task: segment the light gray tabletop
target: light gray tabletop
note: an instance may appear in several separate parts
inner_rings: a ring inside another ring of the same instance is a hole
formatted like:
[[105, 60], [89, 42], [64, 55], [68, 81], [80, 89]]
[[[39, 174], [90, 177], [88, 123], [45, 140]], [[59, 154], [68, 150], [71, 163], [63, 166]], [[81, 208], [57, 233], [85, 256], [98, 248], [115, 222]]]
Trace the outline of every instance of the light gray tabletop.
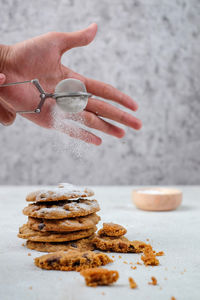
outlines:
[[[0, 300], [10, 299], [49, 300], [54, 299], [58, 300], [119, 299], [170, 300], [173, 295], [178, 300], [188, 299], [200, 300], [200, 198], [200, 187], [195, 186], [179, 187], [183, 192], [183, 202], [180, 208], [175, 211], [165, 212], [148, 212], [137, 210], [131, 202], [131, 186], [121, 187], [93, 187], [101, 207], [99, 228], [103, 222], [115, 222], [123, 225], [128, 229], [127, 237], [132, 240], [149, 241], [156, 251], [164, 251], [166, 255], [159, 257], [160, 265], [156, 267], [147, 267], [138, 264], [136, 270], [132, 270], [129, 263], [133, 262], [135, 266], [137, 261], [141, 261], [141, 254], [122, 254], [121, 260], [118, 254], [109, 253], [108, 256], [114, 256], [114, 263], [107, 265], [106, 268], [119, 271], [120, 277], [117, 283], [109, 287], [100, 287], [94, 288], [86, 287], [82, 276], [77, 272], [48, 271], [37, 268], [32, 261], [35, 257], [43, 254], [38, 252], [29, 250], [22, 246], [24, 240], [17, 238], [18, 227], [26, 222], [27, 217], [23, 216], [22, 209], [26, 205], [25, 198], [26, 194], [38, 187], [22, 187], [9, 186], [0, 188], [0, 231], [1, 235], [0, 242]], [[129, 288], [128, 280], [129, 276], [133, 277], [138, 284], [138, 288], [133, 290]], [[158, 286], [153, 286], [148, 284], [152, 275], [158, 279]]]

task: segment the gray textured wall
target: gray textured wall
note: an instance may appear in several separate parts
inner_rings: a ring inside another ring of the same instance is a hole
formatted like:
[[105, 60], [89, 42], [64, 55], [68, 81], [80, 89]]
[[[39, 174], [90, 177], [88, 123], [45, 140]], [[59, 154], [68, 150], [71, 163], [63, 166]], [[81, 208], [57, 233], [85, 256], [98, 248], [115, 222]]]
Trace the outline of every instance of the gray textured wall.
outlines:
[[95, 41], [87, 47], [72, 50], [64, 57], [63, 62], [78, 72], [112, 84], [129, 94], [139, 102], [140, 108], [136, 115], [143, 120], [143, 129], [139, 132], [128, 130], [125, 138], [121, 140], [103, 135], [103, 145], [99, 147], [89, 146], [53, 131], [44, 130], [19, 116], [14, 125], [9, 128], [0, 126], [0, 184], [53, 184], [64, 181], [85, 184], [200, 184], [200, 19], [200, 0], [149, 0], [144, 1], [134, 0], [59, 0], [55, 1], [45, 0], [24, 1], [10, 0], [0, 0], [0, 42], [10, 44], [50, 31], [74, 31], [85, 27], [92, 22], [96, 22], [100, 27]]

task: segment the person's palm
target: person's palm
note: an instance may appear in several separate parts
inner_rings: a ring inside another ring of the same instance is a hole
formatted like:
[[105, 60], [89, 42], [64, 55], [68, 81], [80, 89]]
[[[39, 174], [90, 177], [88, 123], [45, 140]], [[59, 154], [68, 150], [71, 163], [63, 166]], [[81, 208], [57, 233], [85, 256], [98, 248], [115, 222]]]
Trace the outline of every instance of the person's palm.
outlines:
[[[61, 64], [61, 57], [64, 52], [74, 47], [87, 45], [94, 39], [97, 29], [96, 23], [86, 29], [78, 32], [70, 33], [60, 33], [52, 32], [17, 44], [13, 46], [8, 47], [5, 66], [3, 70], [8, 82], [14, 82], [30, 80], [37, 78], [46, 92], [53, 93], [57, 82], [66, 78], [76, 78], [81, 80], [86, 84], [87, 91], [95, 95], [116, 101], [133, 110], [137, 109], [136, 103], [129, 97], [109, 85], [90, 79], [84, 77], [74, 72]], [[100, 118], [102, 117], [114, 120], [136, 129], [141, 128], [141, 122], [130, 114], [126, 113], [103, 101], [96, 99], [90, 99], [85, 111], [79, 114], [85, 125], [102, 131], [117, 137], [121, 137], [125, 134], [121, 128], [117, 127]], [[12, 104], [16, 110], [34, 110], [40, 101], [39, 92], [32, 84], [28, 83], [29, 84], [17, 85], [0, 89], [0, 94]], [[54, 123], [52, 113], [52, 109], [55, 104], [55, 100], [50, 98], [45, 101], [45, 103], [40, 114], [24, 114], [23, 116], [43, 127], [48, 128], [54, 128]], [[64, 131], [74, 137], [80, 138], [86, 141], [97, 145], [101, 143], [101, 139], [94, 135], [82, 129], [78, 131], [73, 129], [69, 124], [63, 122], [64, 126], [60, 126], [60, 130]], [[74, 119], [78, 119], [76, 115], [69, 115]], [[69, 117], [66, 113], [62, 118]]]

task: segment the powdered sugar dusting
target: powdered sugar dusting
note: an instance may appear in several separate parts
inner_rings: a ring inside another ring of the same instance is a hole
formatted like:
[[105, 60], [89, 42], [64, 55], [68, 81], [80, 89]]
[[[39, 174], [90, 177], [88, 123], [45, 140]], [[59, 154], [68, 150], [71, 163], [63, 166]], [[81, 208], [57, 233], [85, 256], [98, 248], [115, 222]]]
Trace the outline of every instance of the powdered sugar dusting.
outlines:
[[[82, 202], [84, 203], [71, 202], [66, 205], [62, 206], [63, 207], [58, 206], [54, 207], [42, 208], [38, 211], [42, 213], [49, 212], [65, 212], [67, 215], [67, 213], [76, 212], [81, 210], [88, 211], [92, 209], [90, 208], [98, 208], [99, 206], [97, 202], [98, 201], [92, 200], [91, 201], [89, 204]], [[66, 208], [64, 207], [67, 206]]]
[[[50, 189], [42, 189], [36, 193], [36, 201], [47, 201], [51, 199], [52, 201], [57, 199], [58, 198], [67, 198], [71, 200], [74, 200], [81, 197], [85, 197], [94, 195], [94, 193], [91, 189], [84, 187], [77, 186], [67, 183], [62, 183], [58, 185], [60, 186]], [[75, 197], [75, 199], [72, 198]]]

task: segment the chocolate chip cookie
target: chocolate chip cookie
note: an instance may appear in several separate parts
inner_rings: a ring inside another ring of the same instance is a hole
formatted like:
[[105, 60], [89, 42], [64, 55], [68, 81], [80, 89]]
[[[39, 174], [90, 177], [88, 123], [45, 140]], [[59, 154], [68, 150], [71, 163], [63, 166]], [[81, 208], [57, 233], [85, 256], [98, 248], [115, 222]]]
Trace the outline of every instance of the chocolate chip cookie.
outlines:
[[144, 242], [136, 241], [130, 241], [125, 237], [124, 236], [120, 237], [113, 237], [101, 236], [95, 235], [93, 239], [93, 242], [96, 248], [100, 250], [107, 251], [115, 252], [128, 253], [128, 252], [133, 253], [139, 253], [143, 252], [143, 250], [146, 244]]
[[41, 242], [61, 242], [75, 240], [91, 236], [97, 230], [96, 226], [92, 228], [84, 230], [71, 232], [64, 232], [60, 233], [54, 232], [42, 232], [33, 230], [28, 227], [27, 224], [25, 224], [19, 228], [19, 232], [18, 237], [32, 241]]
[[80, 199], [72, 201], [67, 200], [63, 201], [38, 203], [29, 204], [28, 206], [23, 209], [23, 213], [28, 216], [37, 218], [54, 219], [73, 218], [75, 217], [86, 216], [90, 214], [94, 213], [100, 210], [99, 204], [96, 200], [92, 200], [84, 199], [80, 198]]
[[94, 246], [92, 242], [92, 238], [88, 237], [90, 238], [85, 238], [78, 240], [66, 242], [36, 242], [28, 240], [26, 243], [27, 248], [38, 251], [43, 252], [50, 252], [63, 251], [67, 251], [71, 249], [73, 249], [81, 251], [88, 251], [88, 250], [92, 251], [94, 250]]
[[72, 271], [80, 271], [84, 269], [96, 267], [108, 264], [108, 263], [112, 262], [112, 258], [111, 260], [106, 254], [101, 253], [97, 253], [90, 251], [82, 252], [75, 250], [70, 250], [66, 252], [64, 251], [60, 251], [44, 255], [40, 257], [35, 258], [35, 265], [43, 269], [51, 270]]
[[58, 185], [58, 187], [48, 189], [44, 189], [44, 188], [40, 190], [32, 192], [26, 196], [26, 201], [37, 202], [55, 201], [62, 200], [66, 200], [76, 198], [89, 197], [94, 195], [94, 193], [91, 189], [83, 187], [76, 186], [68, 183], [63, 183]]
[[30, 229], [36, 230], [44, 232], [49, 231], [63, 232], [74, 231], [84, 230], [87, 229], [92, 228], [99, 222], [100, 218], [99, 216], [94, 213], [94, 214], [89, 215], [84, 217], [80, 217], [67, 219], [49, 219], [51, 220], [30, 217], [28, 218], [28, 222], [27, 224]]

